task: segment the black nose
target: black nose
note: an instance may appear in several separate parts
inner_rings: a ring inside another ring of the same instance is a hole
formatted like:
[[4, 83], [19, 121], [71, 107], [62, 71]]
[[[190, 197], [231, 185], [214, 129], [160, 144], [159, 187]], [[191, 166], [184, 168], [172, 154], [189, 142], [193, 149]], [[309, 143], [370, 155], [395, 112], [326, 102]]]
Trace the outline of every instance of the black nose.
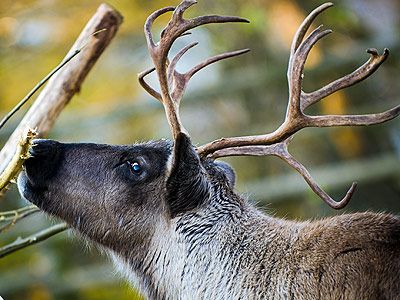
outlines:
[[53, 155], [57, 154], [59, 143], [55, 141], [51, 140], [43, 139], [36, 139], [32, 141], [32, 146], [29, 150], [29, 153], [32, 158], [35, 158], [46, 157], [51, 159]]
[[53, 176], [57, 166], [61, 150], [61, 144], [57, 142], [52, 140], [40, 139], [36, 139], [32, 142], [32, 146], [29, 151], [30, 157], [25, 161], [24, 165], [26, 174], [31, 184], [37, 186], [45, 186], [48, 179], [49, 179]]

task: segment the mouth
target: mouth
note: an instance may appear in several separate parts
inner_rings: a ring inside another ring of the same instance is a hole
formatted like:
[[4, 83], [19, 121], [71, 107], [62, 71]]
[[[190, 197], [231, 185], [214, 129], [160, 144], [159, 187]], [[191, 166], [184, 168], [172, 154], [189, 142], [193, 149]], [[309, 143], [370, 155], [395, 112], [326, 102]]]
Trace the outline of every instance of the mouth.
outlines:
[[44, 197], [44, 192], [47, 190], [46, 187], [39, 186], [35, 186], [29, 178], [25, 170], [22, 170], [17, 179], [17, 184], [19, 192], [23, 199], [24, 199], [40, 207], [42, 206]]
[[23, 163], [23, 170], [18, 177], [17, 183], [19, 191], [23, 198], [39, 206], [43, 201], [45, 193], [48, 189], [49, 180], [53, 177], [56, 167], [56, 162], [59, 155], [59, 143], [55, 141], [37, 139], [32, 142], [32, 146], [29, 151], [30, 157]]
[[24, 170], [22, 171], [21, 171], [17, 179], [17, 184], [18, 190], [23, 199], [29, 201], [27, 195], [28, 178], [27, 177]]

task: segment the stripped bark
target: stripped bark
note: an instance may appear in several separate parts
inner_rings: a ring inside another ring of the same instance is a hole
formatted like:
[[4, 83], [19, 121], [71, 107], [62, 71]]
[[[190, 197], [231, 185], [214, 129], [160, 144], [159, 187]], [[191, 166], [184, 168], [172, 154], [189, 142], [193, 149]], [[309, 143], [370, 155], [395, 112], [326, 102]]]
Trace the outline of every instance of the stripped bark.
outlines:
[[[27, 127], [37, 129], [39, 137], [45, 137], [54, 124], [55, 121], [65, 106], [80, 89], [83, 82], [89, 72], [99, 57], [115, 35], [119, 26], [122, 22], [122, 17], [116, 10], [105, 4], [101, 4], [94, 15], [87, 24], [74, 44], [66, 57], [68, 57], [78, 49], [80, 49], [84, 46], [81, 53], [50, 79], [48, 83], [4, 146], [0, 153], [0, 174], [5, 169], [13, 157], [21, 136], [24, 131]], [[108, 29], [93, 36], [93, 33], [105, 28]]]
[[[20, 164], [14, 162], [16, 155], [20, 156], [18, 152], [21, 138], [29, 127], [37, 130], [38, 137], [45, 137], [54, 124], [58, 116], [74, 95], [79, 92], [82, 84], [87, 75], [97, 60], [114, 37], [123, 19], [119, 12], [105, 4], [101, 4], [93, 16], [85, 27], [67, 55], [64, 61], [72, 57], [77, 51], [81, 52], [51, 78], [34, 103], [10, 137], [0, 152], [0, 175], [5, 172], [9, 173], [10, 166], [15, 166], [16, 170], [11, 170], [12, 177], [14, 177]], [[69, 228], [65, 223], [61, 223], [36, 233], [26, 238], [19, 238], [12, 243], [4, 246], [0, 248], [0, 258], [13, 252], [37, 243]], [[31, 211], [12, 220], [10, 224], [5, 225], [7, 228], [23, 217], [24, 217], [36, 212], [36, 208]]]

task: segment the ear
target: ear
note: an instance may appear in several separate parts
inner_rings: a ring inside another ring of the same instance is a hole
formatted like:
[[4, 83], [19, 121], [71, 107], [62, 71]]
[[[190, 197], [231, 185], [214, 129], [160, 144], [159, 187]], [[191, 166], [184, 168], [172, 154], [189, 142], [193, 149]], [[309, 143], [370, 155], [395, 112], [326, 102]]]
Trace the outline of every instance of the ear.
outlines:
[[180, 133], [176, 139], [174, 147], [174, 158], [172, 168], [167, 183], [167, 200], [170, 210], [172, 218], [180, 214], [188, 211], [200, 206], [210, 195], [210, 186], [208, 182], [207, 177], [203, 168], [199, 157], [193, 146], [189, 137], [185, 133]]
[[227, 163], [222, 161], [215, 161], [214, 163], [219, 167], [226, 177], [228, 181], [230, 188], [234, 189], [235, 188], [236, 180], [236, 176], [235, 172], [231, 166]]

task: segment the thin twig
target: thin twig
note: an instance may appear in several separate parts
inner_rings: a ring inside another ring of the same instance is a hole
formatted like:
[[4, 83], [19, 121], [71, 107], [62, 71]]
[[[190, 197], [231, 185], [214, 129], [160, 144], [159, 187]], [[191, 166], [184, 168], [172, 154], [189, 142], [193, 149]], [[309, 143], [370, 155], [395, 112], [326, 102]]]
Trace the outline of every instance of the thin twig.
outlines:
[[[23, 136], [21, 141], [18, 146], [17, 150], [13, 158], [0, 176], [0, 192], [6, 187], [12, 179], [16, 177], [20, 170], [24, 161], [28, 158], [28, 151], [31, 144], [32, 139], [37, 135], [36, 131], [29, 129], [27, 134]], [[89, 39], [83, 46], [76, 50], [70, 55], [66, 57], [62, 63], [61, 63], [54, 69], [43, 79], [15, 106], [13, 110], [9, 112], [6, 116], [0, 123], [0, 130], [6, 123], [38, 90], [55, 74], [78, 54], [89, 44]], [[97, 35], [99, 33], [108, 30], [105, 28], [98, 30], [91, 34], [90, 37]], [[1, 227], [0, 230], [1, 233]]]
[[68, 225], [65, 223], [61, 223], [50, 227], [24, 238], [19, 237], [12, 243], [0, 248], [0, 258], [1, 258], [23, 248], [33, 245], [49, 238], [52, 236], [57, 234], [68, 229]]
[[13, 217], [19, 214], [23, 213], [27, 211], [35, 210], [39, 210], [39, 208], [35, 205], [30, 205], [14, 210], [0, 212], [0, 222], [4, 221], [9, 217]]
[[0, 124], [0, 129], [2, 129], [9, 119], [27, 102], [44, 84], [56, 73], [64, 66], [70, 61], [78, 54], [81, 52], [81, 49], [77, 49], [72, 55], [68, 57], [61, 63], [55, 68], [44, 78], [19, 102], [1, 121]]
[[[38, 137], [44, 138], [53, 126], [58, 116], [75, 94], [79, 92], [84, 81], [87, 75], [100, 56], [107, 47], [116, 33], [120, 24], [122, 23], [122, 16], [113, 8], [105, 4], [101, 4], [94, 15], [89, 21], [72, 47], [66, 56], [64, 61], [69, 57], [76, 52], [76, 49], [81, 49], [81, 53], [73, 59], [55, 74], [53, 76], [42, 89], [34, 102], [8, 140], [0, 151], [0, 173], [4, 170], [14, 154], [22, 132], [26, 128], [37, 128], [38, 133]], [[108, 29], [106, 31], [102, 30], [104, 28]]]
[[[63, 62], [65, 67], [52, 77], [37, 98], [18, 126], [8, 140], [0, 152], [0, 174], [8, 167], [9, 163], [15, 156], [15, 150], [20, 142], [22, 132], [29, 128], [37, 128], [40, 137], [44, 137], [52, 127], [59, 114], [65, 106], [80, 89], [83, 82], [89, 72], [97, 60], [109, 44], [115, 35], [123, 19], [119, 12], [105, 4], [101, 4], [94, 15], [89, 21], [72, 47]], [[62, 223], [43, 230], [25, 238], [20, 238], [13, 242], [0, 248], [0, 258], [21, 249], [37, 243], [69, 228], [65, 223]], [[35, 209], [23, 208], [18, 211], [22, 215], [32, 214]], [[0, 213], [0, 217], [8, 218], [13, 217], [15, 212]], [[71, 61], [72, 57], [77, 54], [75, 49], [80, 49], [83, 53]], [[95, 38], [88, 39], [91, 36], [95, 35], [106, 30], [104, 34], [99, 35]], [[65, 64], [69, 59], [70, 63], [66, 65]], [[97, 29], [106, 27], [106, 29]]]
[[[1, 130], [8, 121], [22, 106], [26, 104], [29, 100], [47, 81], [62, 68], [68, 63], [86, 47], [88, 43], [84, 44], [81, 48], [74, 51], [71, 55], [66, 58], [55, 68], [45, 77], [38, 83], [36, 85], [14, 108], [1, 120], [0, 125]], [[97, 34], [106, 30], [108, 29], [104, 28], [93, 33], [91, 36], [95, 36]]]
[[34, 205], [28, 205], [30, 206], [23, 207], [19, 209], [10, 211], [2, 212], [0, 212], [0, 223], [6, 223], [2, 225], [0, 227], [0, 233], [8, 229], [16, 224], [16, 223], [25, 218], [40, 211], [40, 209]]

